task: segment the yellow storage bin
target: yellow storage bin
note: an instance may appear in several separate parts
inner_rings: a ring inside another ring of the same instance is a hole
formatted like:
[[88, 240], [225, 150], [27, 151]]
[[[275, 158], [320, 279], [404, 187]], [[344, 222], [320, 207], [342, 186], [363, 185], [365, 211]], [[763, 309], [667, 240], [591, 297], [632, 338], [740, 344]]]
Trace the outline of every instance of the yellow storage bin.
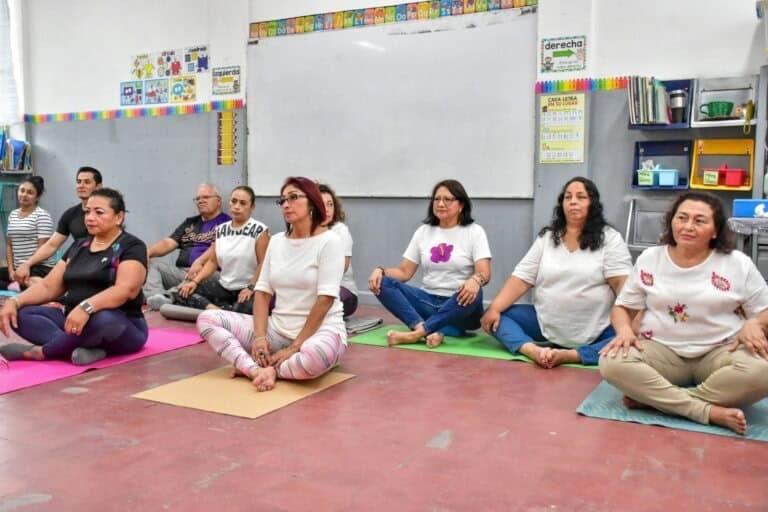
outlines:
[[[697, 189], [734, 191], [748, 191], [752, 189], [754, 169], [754, 139], [696, 139], [694, 143], [693, 157], [691, 169], [690, 188]], [[724, 177], [715, 173], [720, 168], [741, 168], [746, 170], [746, 176], [741, 181], [741, 185], [735, 186], [728, 186]]]

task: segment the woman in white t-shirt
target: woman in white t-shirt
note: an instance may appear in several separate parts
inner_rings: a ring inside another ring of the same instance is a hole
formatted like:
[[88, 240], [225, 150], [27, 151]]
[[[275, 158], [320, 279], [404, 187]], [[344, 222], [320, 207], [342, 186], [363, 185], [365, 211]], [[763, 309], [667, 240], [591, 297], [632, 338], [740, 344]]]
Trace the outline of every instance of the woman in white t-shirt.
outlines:
[[358, 291], [353, 278], [352, 259], [353, 240], [350, 231], [344, 222], [346, 217], [341, 200], [330, 186], [319, 183], [318, 186], [321, 193], [326, 211], [326, 219], [322, 224], [338, 235], [343, 244], [345, 271], [341, 282], [340, 297], [343, 307], [344, 318], [351, 316], [356, 310], [358, 305]]
[[[24, 263], [52, 236], [54, 229], [53, 221], [49, 213], [39, 206], [39, 201], [44, 191], [44, 181], [42, 177], [33, 176], [26, 179], [19, 184], [17, 196], [20, 207], [10, 213], [8, 220], [6, 235], [6, 267], [0, 267], [0, 289], [7, 289], [10, 284], [16, 281], [15, 269]], [[54, 257], [32, 267], [30, 273], [30, 285], [40, 280], [47, 275], [56, 263]]]
[[[598, 364], [599, 350], [616, 335], [610, 325], [610, 309], [631, 270], [631, 256], [620, 234], [606, 223], [598, 190], [592, 180], [576, 176], [567, 182], [558, 196], [551, 224], [543, 228], [527, 253], [517, 266], [482, 318], [483, 328], [497, 338], [510, 352], [525, 354], [543, 368], [554, 368], [565, 363]], [[533, 304], [515, 304], [530, 288], [534, 289]]]
[[[326, 217], [322, 196], [316, 184], [307, 178], [293, 177], [287, 179], [277, 203], [281, 205], [287, 232], [277, 234], [271, 239], [255, 290], [254, 316], [222, 311], [206, 311], [197, 318], [199, 332], [218, 354], [234, 366], [236, 374], [248, 377], [260, 392], [274, 388], [276, 379], [313, 379], [327, 372], [339, 362], [346, 349], [347, 338], [341, 303], [338, 298], [344, 267], [343, 246], [337, 235], [322, 225]], [[275, 307], [269, 315], [271, 297], [275, 297]]]
[[[215, 309], [224, 308], [243, 313], [250, 313], [253, 308], [253, 292], [270, 239], [267, 226], [251, 217], [255, 204], [255, 193], [249, 186], [238, 186], [232, 192], [229, 203], [229, 210], [232, 220], [215, 227], [215, 239], [211, 246], [198, 261], [206, 262], [198, 272], [196, 264], [190, 269], [189, 276], [179, 288], [177, 302], [182, 305], [200, 309]], [[207, 279], [220, 268], [219, 280]]]
[[[489, 282], [491, 275], [491, 253], [484, 228], [475, 223], [471, 215], [471, 201], [461, 183], [455, 180], [444, 180], [434, 186], [424, 224], [415, 231], [398, 267], [374, 269], [369, 278], [369, 287], [385, 308], [406, 324], [411, 331], [406, 332], [390, 331], [387, 335], [388, 344], [416, 343], [424, 338], [428, 347], [433, 348], [441, 344], [445, 335], [462, 336], [468, 330], [479, 329], [482, 312], [482, 287]], [[420, 264], [423, 269], [422, 288], [406, 284], [414, 275]]]
[[[618, 298], [612, 312], [612, 321], [618, 336], [601, 351], [600, 368], [603, 377], [625, 394], [624, 404], [629, 408], [647, 407], [688, 418], [699, 423], [720, 425], [741, 434], [746, 432], [746, 418], [740, 407], [757, 402], [768, 395], [768, 344], [765, 334], [768, 323], [768, 286], [752, 261], [743, 253], [733, 250], [732, 238], [721, 201], [712, 195], [699, 192], [688, 192], [680, 195], [667, 213], [662, 245], [648, 249], [639, 256], [630, 278]], [[643, 311], [638, 337], [631, 327], [633, 318]]]

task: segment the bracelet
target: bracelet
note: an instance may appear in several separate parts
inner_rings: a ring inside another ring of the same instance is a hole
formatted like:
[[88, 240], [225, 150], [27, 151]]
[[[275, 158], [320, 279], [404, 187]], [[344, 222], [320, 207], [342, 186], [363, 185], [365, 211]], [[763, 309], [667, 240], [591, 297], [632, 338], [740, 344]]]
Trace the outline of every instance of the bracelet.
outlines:
[[386, 276], [385, 269], [383, 266], [378, 266], [377, 269], [381, 270], [382, 276], [382, 277]]
[[19, 300], [16, 296], [12, 296], [8, 299], [11, 300], [14, 302], [15, 302], [17, 310], [21, 308], [21, 305]]
[[475, 274], [471, 276], [481, 287], [484, 286], [485, 283], [483, 278], [479, 274]]
[[266, 335], [261, 335], [263, 336], [255, 336], [253, 340], [255, 343], [255, 341], [266, 340]]

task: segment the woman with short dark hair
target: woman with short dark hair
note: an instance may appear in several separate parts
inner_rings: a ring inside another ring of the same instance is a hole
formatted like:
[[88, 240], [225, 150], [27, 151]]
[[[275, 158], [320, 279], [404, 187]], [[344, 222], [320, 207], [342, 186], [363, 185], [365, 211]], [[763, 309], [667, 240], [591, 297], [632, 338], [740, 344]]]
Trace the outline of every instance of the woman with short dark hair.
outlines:
[[[388, 344], [416, 343], [424, 338], [428, 347], [435, 348], [441, 344], [445, 335], [462, 336], [468, 330], [479, 329], [482, 312], [482, 288], [491, 279], [491, 254], [485, 230], [472, 219], [472, 203], [462, 184], [455, 180], [444, 180], [434, 186], [423, 225], [416, 230], [398, 267], [376, 267], [369, 277], [369, 287], [385, 308], [407, 325], [410, 332], [390, 331], [387, 335]], [[421, 288], [406, 284], [413, 276], [421, 264], [424, 274]]]
[[[601, 350], [600, 369], [603, 377], [625, 394], [624, 404], [629, 408], [650, 407], [666, 413], [682, 416], [703, 424], [717, 424], [744, 435], [747, 427], [746, 418], [740, 407], [757, 402], [768, 395], [768, 344], [765, 333], [768, 323], [768, 286], [751, 259], [739, 251], [733, 251], [732, 238], [721, 201], [711, 194], [691, 191], [680, 195], [666, 214], [662, 245], [646, 249], [638, 258], [630, 278], [616, 301], [611, 316], [617, 337]], [[638, 312], [643, 312], [638, 337], [631, 327]]]
[[[0, 330], [7, 335], [9, 327], [36, 346], [14, 343], [0, 347], [0, 352], [7, 360], [29, 360], [70, 359], [74, 364], [87, 365], [111, 355], [128, 354], [140, 350], [147, 341], [148, 328], [142, 312], [143, 302], [142, 285], [146, 276], [147, 250], [145, 243], [124, 230], [125, 205], [122, 195], [114, 189], [100, 188], [92, 192], [85, 205], [85, 223], [89, 236], [75, 242], [46, 277], [17, 296], [7, 299], [0, 313]], [[63, 296], [64, 309], [40, 306]]]
[[[558, 197], [551, 223], [542, 229], [528, 252], [520, 262], [484, 315], [482, 322], [484, 329], [495, 336], [510, 352], [525, 354], [542, 368], [551, 369], [565, 363], [598, 364], [599, 351], [614, 335], [609, 319], [611, 305], [631, 270], [631, 258], [627, 247], [619, 233], [608, 225], [604, 217], [598, 189], [590, 179], [576, 176], [565, 184]], [[533, 287], [533, 304], [515, 304]]]

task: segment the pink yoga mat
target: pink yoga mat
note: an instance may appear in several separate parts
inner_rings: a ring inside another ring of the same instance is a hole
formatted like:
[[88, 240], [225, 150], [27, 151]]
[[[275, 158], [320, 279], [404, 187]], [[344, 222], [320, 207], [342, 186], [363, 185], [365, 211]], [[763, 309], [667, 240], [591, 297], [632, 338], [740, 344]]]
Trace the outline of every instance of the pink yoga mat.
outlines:
[[151, 328], [147, 342], [143, 349], [136, 353], [122, 356], [108, 357], [89, 366], [77, 366], [65, 361], [10, 361], [7, 370], [0, 364], [0, 394], [1, 394], [76, 375], [92, 369], [99, 369], [108, 367], [199, 343], [201, 339], [200, 335], [194, 330], [187, 330], [164, 328]]

